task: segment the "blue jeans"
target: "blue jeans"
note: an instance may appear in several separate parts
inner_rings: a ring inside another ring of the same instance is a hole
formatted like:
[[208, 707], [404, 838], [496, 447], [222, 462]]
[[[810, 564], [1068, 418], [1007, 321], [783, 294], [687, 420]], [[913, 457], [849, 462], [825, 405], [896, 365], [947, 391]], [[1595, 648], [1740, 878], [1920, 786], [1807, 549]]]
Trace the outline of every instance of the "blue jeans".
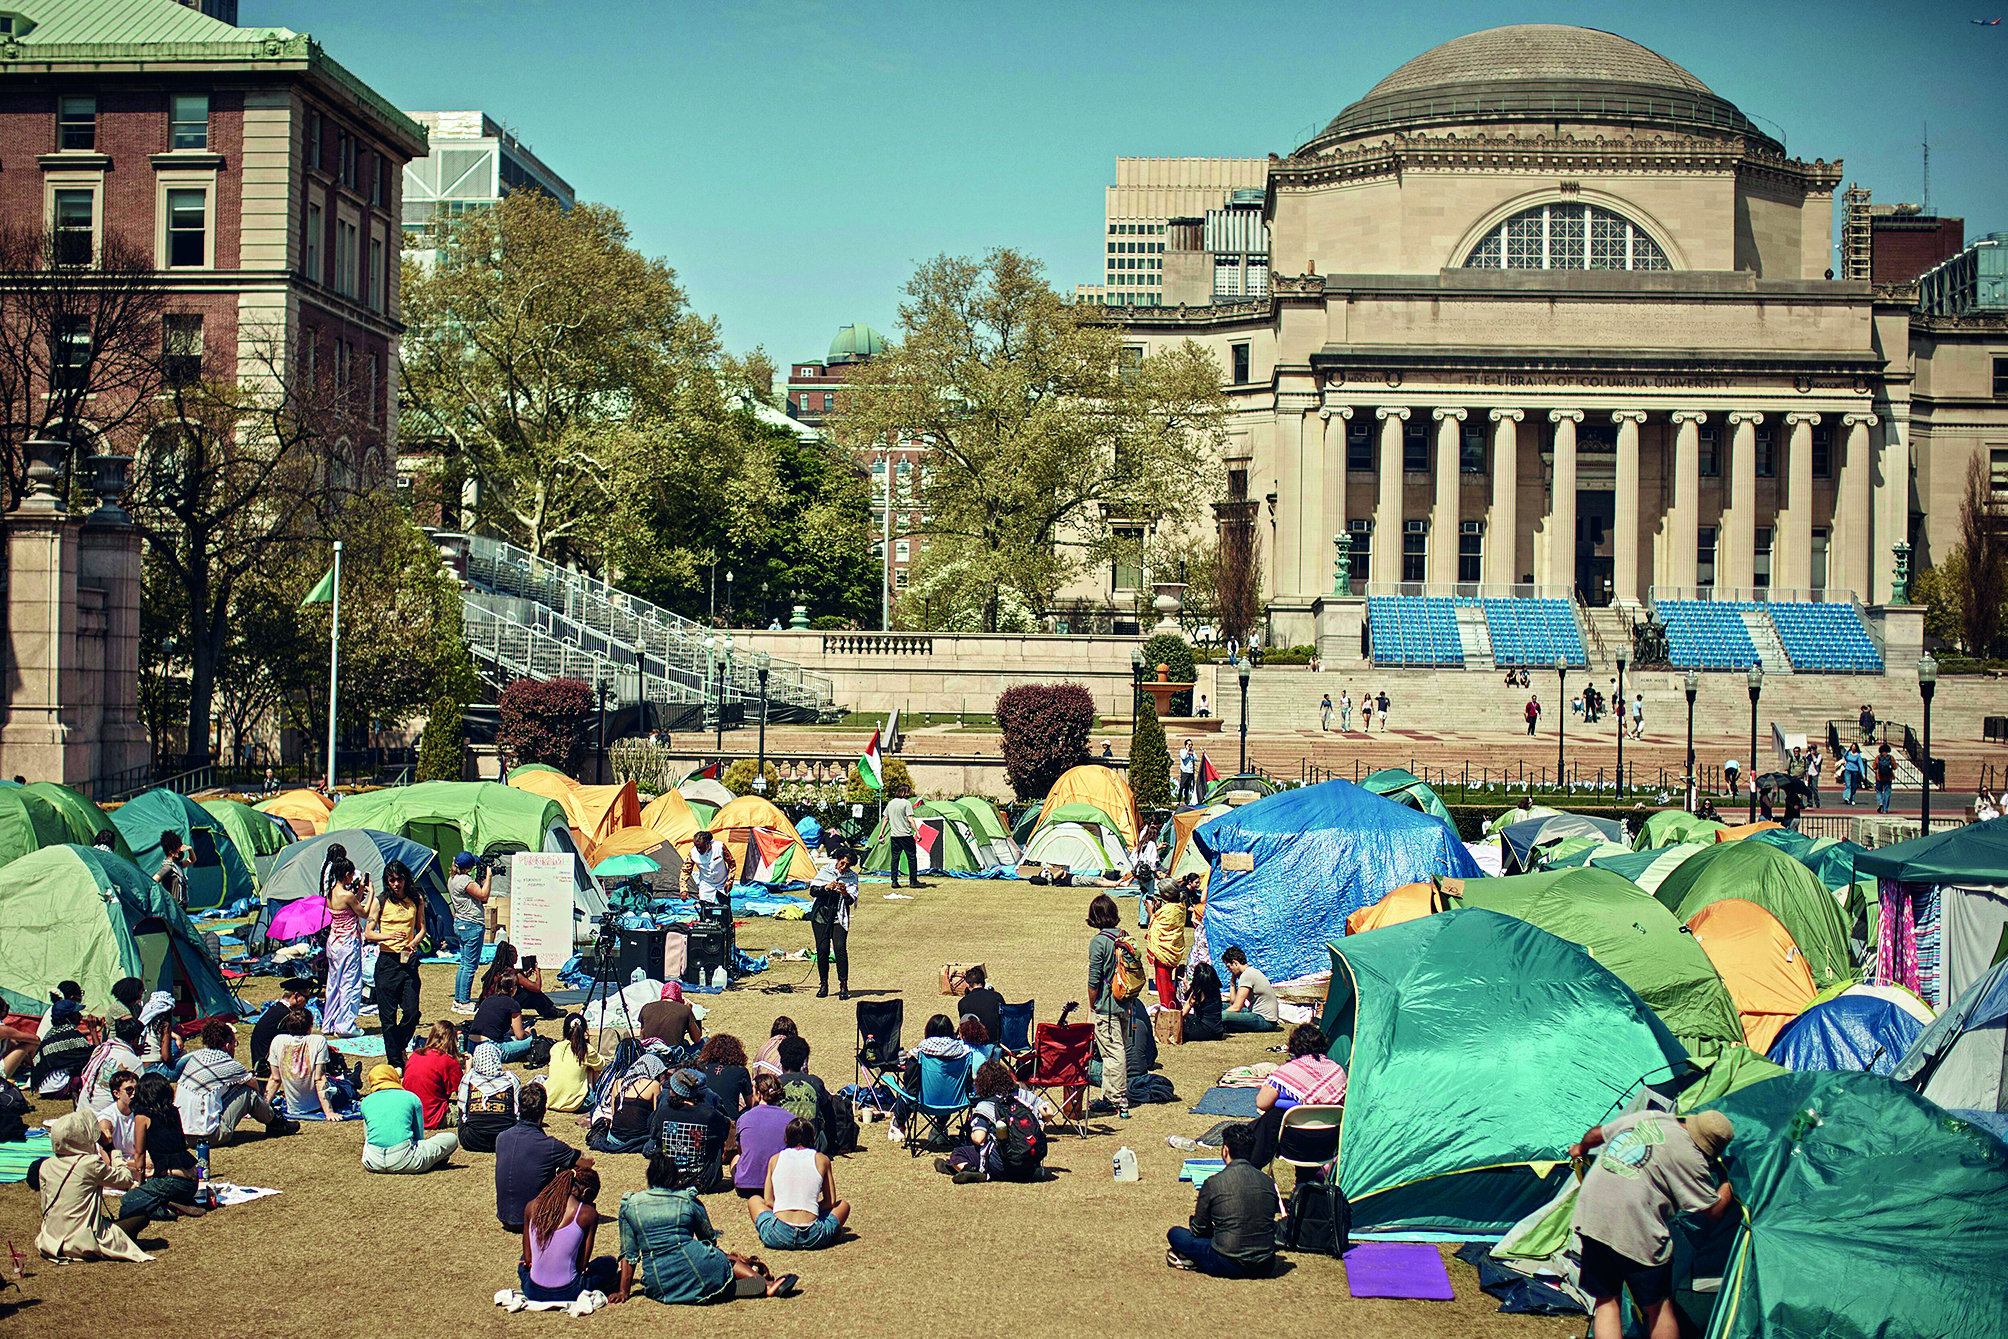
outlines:
[[534, 1035], [527, 1035], [521, 1039], [500, 1038], [483, 1040], [493, 1040], [498, 1047], [503, 1063], [510, 1063], [520, 1059], [527, 1055], [537, 1041]]
[[1843, 774], [1843, 796], [1845, 804], [1854, 805], [1855, 797], [1860, 785], [1860, 778], [1852, 773]]
[[1223, 1031], [1254, 1031], [1258, 1032], [1278, 1030], [1279, 1024], [1255, 1012], [1245, 1010], [1235, 1011], [1223, 1011], [1221, 1016]]
[[471, 990], [479, 968], [486, 928], [482, 922], [455, 919], [454, 931], [458, 945], [458, 966], [453, 997], [456, 1003], [471, 1003]]
[[1888, 813], [1891, 800], [1892, 784], [1879, 782], [1875, 787], [1875, 792], [1877, 799], [1877, 813]]
[[761, 1213], [755, 1221], [756, 1235], [763, 1245], [771, 1250], [818, 1250], [834, 1244], [841, 1236], [842, 1226], [832, 1214], [823, 1214], [810, 1224], [798, 1225], [785, 1222], [770, 1210]]
[[1137, 923], [1139, 928], [1148, 928], [1149, 917], [1146, 905], [1148, 899], [1155, 894], [1156, 877], [1154, 872], [1139, 872], [1137, 876], [1138, 886]]
[[1240, 1261], [1214, 1250], [1208, 1237], [1200, 1237], [1184, 1227], [1172, 1227], [1167, 1232], [1168, 1243], [1173, 1251], [1193, 1261], [1202, 1272], [1216, 1278], [1239, 1279], [1268, 1276], [1273, 1268], [1273, 1258], [1259, 1267], [1244, 1266]]

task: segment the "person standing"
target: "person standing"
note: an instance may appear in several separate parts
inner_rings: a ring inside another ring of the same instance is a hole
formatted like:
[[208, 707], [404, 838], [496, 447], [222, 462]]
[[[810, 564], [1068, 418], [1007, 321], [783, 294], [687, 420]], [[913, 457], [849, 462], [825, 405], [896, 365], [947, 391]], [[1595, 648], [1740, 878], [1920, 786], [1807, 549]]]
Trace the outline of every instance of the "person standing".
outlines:
[[1869, 704], [1863, 704], [1859, 711], [1858, 722], [1861, 739], [1866, 742], [1873, 742], [1878, 720]]
[[1377, 693], [1376, 704], [1381, 724], [1381, 730], [1385, 732], [1390, 712], [1391, 700], [1384, 688]]
[[1894, 758], [1889, 743], [1884, 743], [1879, 746], [1874, 763], [1874, 781], [1877, 800], [1877, 812], [1885, 814], [1889, 812], [1896, 769]]
[[1136, 960], [1136, 977], [1140, 980], [1141, 966], [1134, 949], [1116, 928], [1121, 921], [1116, 902], [1105, 893], [1097, 895], [1090, 904], [1086, 923], [1096, 931], [1089, 944], [1088, 977], [1090, 1005], [1095, 1018], [1095, 1037], [1103, 1068], [1103, 1091], [1121, 1119], [1128, 1120], [1127, 1071], [1128, 1036], [1132, 1015], [1132, 999], [1118, 989], [1118, 977], [1125, 972], [1124, 953]]
[[837, 969], [840, 999], [849, 1000], [847, 940], [853, 911], [859, 899], [859, 877], [853, 866], [853, 853], [848, 849], [839, 849], [819, 863], [811, 890], [813, 901], [808, 917], [812, 930], [820, 983], [817, 997], [828, 997], [830, 967], [833, 959]]
[[357, 1017], [361, 1002], [363, 937], [361, 928], [368, 882], [345, 856], [332, 861], [329, 867], [328, 910], [330, 915], [326, 949], [327, 971], [323, 1025], [327, 1036], [346, 1037], [357, 1035]]
[[1192, 740], [1188, 737], [1182, 743], [1179, 759], [1179, 786], [1177, 798], [1181, 803], [1197, 803], [1197, 755], [1194, 750]]
[[1642, 738], [1643, 726], [1643, 713], [1644, 709], [1642, 693], [1636, 694], [1631, 706], [1632, 737], [1636, 740]]
[[1342, 689], [1338, 703], [1342, 732], [1350, 732], [1350, 723], [1353, 706], [1349, 693]]
[[1541, 708], [1537, 694], [1531, 694], [1523, 710], [1526, 726], [1527, 735], [1532, 738], [1535, 734], [1541, 714]]
[[1839, 777], [1842, 786], [1844, 803], [1852, 808], [1856, 803], [1856, 796], [1864, 781], [1866, 773], [1866, 765], [1857, 743], [1851, 741], [1839, 765]]
[[190, 863], [190, 855], [178, 833], [168, 830], [162, 832], [160, 839], [163, 860], [153, 879], [176, 905], [186, 910], [187, 898], [186, 866]]
[[893, 889], [899, 888], [899, 874], [903, 857], [908, 870], [910, 886], [915, 889], [923, 888], [918, 877], [915, 816], [910, 787], [900, 783], [894, 787], [892, 800], [886, 805], [884, 819], [891, 850], [891, 875]]
[[1160, 855], [1154, 835], [1147, 830], [1141, 832], [1136, 846], [1131, 854], [1131, 868], [1138, 887], [1138, 929], [1149, 926], [1149, 910], [1147, 904], [1155, 897]]
[[1334, 708], [1334, 702], [1328, 690], [1322, 697], [1320, 707], [1321, 729], [1326, 732], [1330, 732]]
[[1375, 708], [1375, 701], [1372, 694], [1363, 692], [1361, 699], [1361, 709], [1363, 725], [1363, 732], [1370, 734], [1372, 730], [1373, 716]]
[[1806, 794], [1805, 807], [1816, 808], [1820, 805], [1820, 785], [1825, 765], [1825, 760], [1817, 743], [1807, 747], [1807, 768], [1805, 778]]
[[374, 991], [386, 1056], [392, 1066], [403, 1069], [408, 1045], [420, 1019], [420, 990], [418, 959], [425, 938], [424, 907], [409, 868], [399, 860], [385, 863], [383, 892], [371, 904], [365, 940], [380, 945], [374, 975]]
[[691, 855], [685, 866], [684, 887], [687, 895], [702, 904], [715, 905], [728, 895], [731, 874], [729, 858], [724, 847], [708, 829], [701, 829], [693, 835]]
[[1146, 943], [1147, 956], [1154, 970], [1157, 996], [1161, 1007], [1177, 1009], [1176, 974], [1189, 949], [1190, 913], [1185, 901], [1183, 883], [1175, 883], [1153, 897]]
[[458, 962], [452, 1012], [469, 1016], [476, 1010], [471, 991], [479, 968], [485, 936], [485, 908], [491, 897], [492, 869], [481, 871], [479, 879], [475, 877], [477, 862], [472, 852], [462, 850], [454, 858], [454, 874], [448, 879], [447, 894], [457, 944]]

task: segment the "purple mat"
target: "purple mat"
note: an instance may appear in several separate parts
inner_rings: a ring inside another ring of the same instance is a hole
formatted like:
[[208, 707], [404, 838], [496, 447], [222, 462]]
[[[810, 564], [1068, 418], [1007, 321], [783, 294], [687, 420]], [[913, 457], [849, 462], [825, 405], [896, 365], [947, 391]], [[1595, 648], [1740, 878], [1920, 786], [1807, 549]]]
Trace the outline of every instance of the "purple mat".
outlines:
[[1357, 1245], [1343, 1256], [1350, 1293], [1355, 1298], [1375, 1297], [1426, 1300], [1451, 1300], [1454, 1296], [1442, 1257], [1434, 1246], [1425, 1243], [1371, 1242]]

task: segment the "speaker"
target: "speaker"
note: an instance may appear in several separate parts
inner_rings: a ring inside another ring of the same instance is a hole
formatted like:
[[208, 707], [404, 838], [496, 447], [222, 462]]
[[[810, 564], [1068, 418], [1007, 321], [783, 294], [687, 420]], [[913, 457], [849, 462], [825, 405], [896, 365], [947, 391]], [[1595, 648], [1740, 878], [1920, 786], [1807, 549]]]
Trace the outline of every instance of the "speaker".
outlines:
[[[611, 976], [603, 975], [600, 979], [621, 983], [626, 983], [639, 968], [647, 978], [662, 980], [666, 930], [624, 930], [617, 931], [619, 938], [617, 952], [612, 956], [613, 971]], [[602, 962], [608, 961], [603, 952]]]

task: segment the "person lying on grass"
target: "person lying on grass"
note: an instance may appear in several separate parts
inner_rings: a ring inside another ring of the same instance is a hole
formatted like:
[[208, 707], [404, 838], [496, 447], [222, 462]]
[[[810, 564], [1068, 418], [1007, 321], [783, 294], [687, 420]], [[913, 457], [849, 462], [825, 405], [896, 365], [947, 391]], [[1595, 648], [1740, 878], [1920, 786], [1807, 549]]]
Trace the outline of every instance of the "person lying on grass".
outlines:
[[690, 1190], [674, 1157], [660, 1152], [650, 1158], [646, 1172], [648, 1189], [623, 1196], [619, 1211], [621, 1262], [618, 1290], [609, 1300], [618, 1305], [638, 1294], [666, 1304], [702, 1303], [744, 1297], [773, 1297], [794, 1295], [799, 1279], [794, 1273], [771, 1279], [766, 1266], [756, 1258], [726, 1252], [716, 1245], [717, 1234], [702, 1203]]

